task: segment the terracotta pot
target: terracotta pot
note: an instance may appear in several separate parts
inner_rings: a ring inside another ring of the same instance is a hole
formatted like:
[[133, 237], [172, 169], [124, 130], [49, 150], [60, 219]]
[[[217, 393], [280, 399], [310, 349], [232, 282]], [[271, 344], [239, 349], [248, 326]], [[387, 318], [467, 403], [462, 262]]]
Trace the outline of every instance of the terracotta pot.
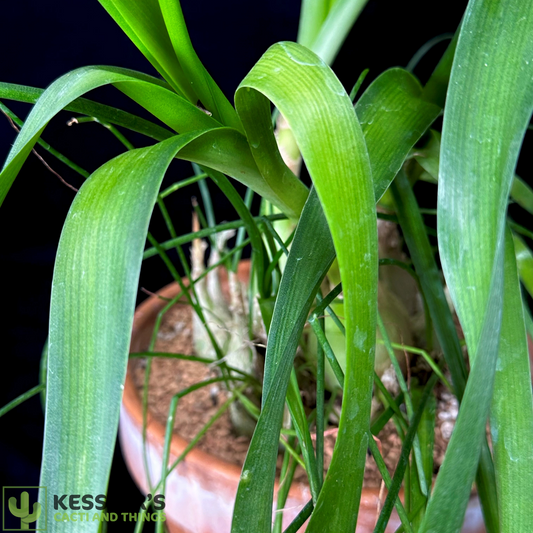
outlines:
[[[171, 533], [230, 533], [232, 512], [240, 475], [240, 467], [225, 462], [198, 449], [193, 449], [179, 465], [167, 477], [165, 506], [166, 523]], [[148, 494], [142, 456], [142, 403], [134, 384], [130, 366], [126, 378], [120, 421], [119, 434], [122, 451], [130, 473], [142, 492]], [[157, 314], [167, 302], [152, 296], [137, 308], [134, 319], [130, 351], [137, 352], [145, 350], [148, 346]], [[147, 427], [147, 452], [151, 472], [159, 473], [161, 469], [165, 427], [149, 415]], [[372, 533], [376, 521], [378, 501], [378, 491], [374, 489], [363, 489], [356, 533]], [[284, 518], [284, 529], [310, 499], [309, 487], [303, 484], [293, 484], [285, 507]], [[474, 498], [469, 503], [463, 533], [481, 533], [485, 531], [478, 500]], [[175, 434], [172, 438], [170, 464], [183, 452], [188, 442]], [[173, 282], [158, 293], [170, 299], [178, 293], [179, 287]], [[393, 533], [401, 523], [394, 510], [385, 533]], [[238, 272], [243, 281], [248, 278], [248, 266], [244, 265]]]

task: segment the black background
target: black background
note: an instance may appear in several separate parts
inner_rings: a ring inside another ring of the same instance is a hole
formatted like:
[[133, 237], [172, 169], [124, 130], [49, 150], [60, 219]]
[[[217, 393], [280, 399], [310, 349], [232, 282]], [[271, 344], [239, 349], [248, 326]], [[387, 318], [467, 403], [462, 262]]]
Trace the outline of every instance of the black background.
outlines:
[[[2, 315], [2, 370], [0, 406], [37, 384], [40, 354], [47, 334], [48, 310], [54, 258], [63, 222], [74, 195], [32, 155], [25, 164], [0, 210], [0, 256]], [[67, 1], [20, 0], [3, 4], [0, 37], [0, 81], [44, 87], [69, 70], [92, 64], [116, 65], [155, 74], [152, 67], [95, 0]], [[295, 0], [256, 1], [228, 0], [224, 2], [183, 0], [183, 8], [193, 43], [201, 59], [231, 101], [237, 85], [269, 45], [280, 40], [295, 40], [299, 13], [299, 2]], [[371, 68], [364, 87], [386, 68], [405, 65], [420, 46], [436, 35], [455, 31], [467, 2], [432, 3], [422, 1], [370, 0], [333, 67], [348, 92], [364, 68]], [[44, 416], [37, 396], [0, 419], [0, 485], [38, 485]], [[93, 171], [104, 162], [125, 150], [103, 126], [91, 123], [69, 127], [65, 123], [73, 114], [61, 113], [45, 130], [43, 138], [88, 171]], [[129, 477], [117, 446], [109, 487], [109, 509], [115, 512], [137, 512], [142, 497]], [[141, 272], [141, 285], [154, 291], [172, 280], [158, 259], [147, 260]], [[179, 231], [186, 232], [190, 227], [190, 193], [173, 195], [168, 205]], [[101, 88], [88, 97], [141, 114], [141, 110], [112, 88]], [[4, 116], [0, 114], [0, 162], [4, 161], [16, 134]], [[83, 183], [80, 177], [42, 150], [38, 150], [55, 170], [77, 188]], [[445, 47], [442, 43], [425, 57], [415, 72], [425, 81]], [[218, 221], [235, 219], [235, 215], [225, 200], [212, 187]], [[172, 163], [165, 184], [192, 174], [188, 163]], [[23, 119], [29, 111], [29, 105], [3, 101]], [[156, 237], [166, 238], [161, 219], [155, 214], [151, 228]], [[129, 139], [138, 147], [148, 143], [142, 137], [126, 132]], [[130, 525], [115, 523], [110, 531], [132, 530]]]

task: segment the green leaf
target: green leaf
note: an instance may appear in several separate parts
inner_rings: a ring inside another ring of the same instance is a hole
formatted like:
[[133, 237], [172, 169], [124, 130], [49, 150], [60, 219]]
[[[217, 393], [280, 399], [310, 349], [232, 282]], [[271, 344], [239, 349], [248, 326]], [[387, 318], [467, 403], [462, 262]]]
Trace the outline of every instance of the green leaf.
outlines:
[[225, 125], [242, 131], [242, 127], [234, 109], [205, 68], [198, 57], [192, 45], [186, 26], [179, 0], [159, 0], [161, 11], [175, 54], [184, 73], [203, 106], [218, 120]]
[[242, 129], [234, 109], [222, 92], [208, 73], [196, 54], [189, 37], [179, 0], [100, 0], [100, 2], [128, 36], [154, 66], [176, 91], [194, 105], [201, 102], [220, 123], [238, 130]]
[[513, 233], [514, 247], [516, 256], [516, 260], [521, 281], [530, 295], [533, 295], [533, 254], [524, 241], [517, 235]]
[[[312, 533], [320, 523], [321, 531], [337, 531], [355, 527], [363, 475], [368, 436], [376, 321], [377, 273], [377, 239], [375, 205], [370, 166], [362, 131], [354, 113], [350, 99], [333, 73], [314, 53], [293, 43], [279, 43], [268, 50], [239, 86], [236, 98], [237, 109], [242, 119], [238, 98], [241, 91], [256, 90], [273, 102], [287, 120], [308, 168], [328, 222], [337, 254], [344, 290], [347, 348], [345, 390], [338, 437], [332, 462], [307, 530]], [[257, 531], [271, 531], [271, 507], [266, 513], [266, 505], [261, 503], [264, 510]], [[250, 525], [243, 522], [243, 515], [237, 505], [232, 531], [241, 531]], [[323, 515], [328, 512], [327, 500], [335, 500], [341, 512], [325, 521]], [[295, 80], [301, 80], [299, 91], [294, 90]], [[244, 119], [242, 123], [249, 134]], [[358, 228], [356, 239], [354, 227]]]
[[444, 273], [464, 332], [471, 360], [471, 370], [458, 418], [422, 527], [423, 532], [456, 531], [460, 529], [480, 455], [492, 393], [500, 331], [503, 283], [504, 236], [506, 207], [520, 145], [533, 108], [533, 42], [530, 38], [533, 27], [533, 5], [515, 0], [473, 0], [468, 7], [457, 45], [447, 98], [442, 137], [438, 208], [438, 236]]
[[[106, 84], [122, 82], [123, 89], [129, 83], [143, 85], [151, 96], [161, 97], [164, 101], [166, 96], [173, 98], [177, 108], [175, 112], [166, 116], [175, 117], [179, 121], [180, 111], [189, 112], [189, 121], [183, 124], [190, 124], [189, 131], [193, 129], [203, 129], [219, 125], [215, 121], [178, 96], [169, 91], [157, 80], [148, 76], [124, 69], [108, 67], [85, 67], [71, 72], [56, 80], [42, 95], [32, 110], [18, 136], [9, 154], [1, 174], [0, 187], [0, 203], [3, 201], [24, 161], [29, 154], [46, 125], [52, 117], [78, 97], [88, 91]], [[153, 103], [157, 108], [160, 103]]]
[[[441, 136], [436, 130], [430, 130], [430, 139], [423, 148], [416, 148], [413, 153], [413, 157], [426, 172], [437, 182], [439, 173]], [[533, 214], [533, 189], [519, 177], [515, 175], [511, 187], [510, 195], [513, 200], [531, 214]]]
[[497, 362], [491, 413], [491, 428], [498, 499], [500, 503], [500, 527], [503, 532], [520, 532], [533, 530], [533, 508], [531, 504], [533, 496], [533, 407], [528, 349], [519, 280], [511, 232], [507, 230], [504, 281], [504, 302], [499, 355]]
[[424, 88], [423, 93], [423, 98], [427, 101], [431, 102], [443, 108], [444, 108], [449, 81], [458, 39], [460, 31], [460, 25], [453, 38]]
[[321, 25], [320, 30], [312, 42], [313, 43], [304, 43], [326, 63], [331, 65], [357, 18], [369, 0], [335, 0], [335, 3], [329, 2], [330, 6], [328, 12], [327, 17]]
[[[246, 527], [250, 520], [257, 520], [258, 512], [265, 531], [271, 519], [271, 502], [274, 480], [274, 471], [266, 465], [275, 461], [280, 423], [267, 434], [266, 425], [274, 423], [273, 410], [282, 409], [291, 366], [287, 366], [287, 358], [291, 362], [316, 290], [316, 282], [326, 273], [333, 256], [333, 247], [323, 212], [311, 204], [313, 192], [305, 206], [313, 215], [302, 216], [283, 276], [274, 314], [274, 324], [270, 331], [265, 366], [263, 411], [250, 447], [250, 459], [245, 463], [244, 470], [247, 474], [239, 491], [233, 529]], [[392, 68], [377, 79], [362, 97], [363, 106], [375, 106], [374, 121], [362, 125], [369, 154], [374, 182], [374, 199], [378, 197], [386, 187], [418, 138], [430, 125], [439, 111], [435, 106], [416, 100], [421, 89], [410, 73]], [[264, 125], [245, 115], [256, 110], [254, 103], [265, 108], [266, 99], [244, 88], [239, 90], [236, 97], [237, 107], [257, 161], [261, 157], [268, 163], [268, 151], [274, 146], [267, 137], [273, 133], [268, 128], [269, 116], [263, 112]], [[259, 81], [269, 74], [264, 67], [258, 74]], [[267, 394], [272, 384], [276, 385], [276, 397]], [[390, 152], [384, 155], [381, 144], [389, 146]], [[279, 374], [279, 366], [286, 366], [285, 374]], [[279, 74], [278, 66], [273, 64], [273, 72]], [[278, 387], [280, 379], [285, 383], [285, 388]], [[298, 88], [302, 95], [305, 88]], [[388, 110], [394, 105], [394, 113]], [[270, 477], [265, 479], [265, 471]]]
[[[77, 98], [65, 107], [64, 110], [82, 114], [97, 118], [102, 122], [124, 127], [142, 134], [157, 140], [164, 140], [172, 136], [173, 133], [145, 119], [119, 109], [83, 98]], [[41, 89], [25, 86], [0, 82], [0, 98], [35, 104], [45, 91]]]
[[397, 176], [391, 187], [397, 214], [403, 234], [420, 281], [421, 288], [427, 303], [439, 342], [442, 348], [452, 378], [456, 396], [461, 400], [466, 383], [466, 368], [464, 363], [463, 354], [452, 315], [445, 296], [440, 274], [431, 247], [429, 239], [425, 231], [424, 222], [411, 186], [405, 173], [401, 171]]
[[231, 176], [248, 186], [276, 205], [289, 216], [294, 217], [301, 211], [301, 197], [294, 198], [291, 194], [291, 183], [295, 183], [303, 188], [305, 195], [306, 190], [296, 177], [292, 176], [292, 180], [269, 180], [262, 176], [255, 163], [245, 137], [235, 129], [220, 127], [219, 123], [185, 100], [167, 89], [164, 83], [148, 76], [124, 69], [109, 67], [85, 67], [67, 74], [52, 84], [43, 94], [32, 110], [15, 142], [0, 176], [0, 203], [4, 199], [21, 167], [49, 120], [61, 110], [82, 94], [97, 87], [111, 83], [117, 85], [120, 89], [143, 105], [169, 125], [182, 133], [194, 130], [208, 130], [194, 142], [188, 144], [180, 153], [181, 158], [218, 170]]
[[[367, 89], [356, 104], [355, 109], [364, 133], [372, 166], [376, 202], [380, 199], [405, 160], [404, 148], [413, 146], [425, 132], [441, 111], [439, 107], [422, 100], [422, 88], [414, 76], [399, 67], [388, 70], [376, 79]], [[378, 172], [374, 171], [377, 164], [381, 167]]]
[[[292, 172], [285, 164], [278, 150], [271, 119], [269, 100], [260, 93], [245, 87], [237, 90], [235, 97], [235, 104], [245, 131], [249, 146], [255, 161], [263, 177], [272, 190], [278, 192], [280, 197], [282, 193], [289, 196], [295, 205], [292, 217], [297, 219], [308, 196], [308, 189]], [[260, 68], [260, 62], [253, 69]], [[279, 205], [279, 197], [275, 203]], [[258, 74], [263, 77], [266, 74]]]
[[415, 148], [413, 152], [414, 158], [417, 162], [431, 177], [436, 183], [438, 180], [440, 156], [441, 134], [434, 130], [430, 130], [429, 135], [429, 139], [423, 148]]
[[[332, 240], [316, 192], [312, 189], [301, 215], [276, 301], [274, 314], [277, 326], [270, 328], [267, 351], [277, 354], [275, 364], [265, 367], [262, 410], [246, 457], [236, 498], [232, 531], [248, 533], [251, 519], [257, 527], [256, 531], [270, 531], [271, 525], [274, 481], [280, 429], [282, 421], [284, 405], [295, 352], [314, 297], [335, 256]], [[297, 257], [301, 258], [302, 265], [297, 261]]]
[[329, 0], [302, 0], [301, 5], [300, 17], [298, 27], [298, 31], [297, 42], [302, 45], [311, 48], [313, 42], [316, 38], [323, 24], [327, 17], [329, 10]]
[[409, 465], [409, 456], [418, 428], [420, 421], [438, 378], [437, 374], [432, 374], [428, 382], [423, 389], [421, 398], [417, 409], [409, 421], [409, 427], [403, 440], [401, 453], [397, 463], [391, 485], [375, 528], [375, 533], [384, 533], [387, 526], [394, 503], [397, 498], [405, 472]]
[[511, 192], [511, 196], [516, 203], [517, 203], [531, 214], [533, 214], [533, 189], [525, 182], [516, 175], [512, 183]]
[[[416, 480], [416, 475], [424, 475], [427, 487], [431, 487], [433, 475], [433, 455], [435, 432], [436, 408], [437, 406], [436, 397], [432, 394], [429, 398], [422, 415], [417, 434], [418, 434], [423, 464], [423, 474], [417, 472], [414, 460], [411, 464], [411, 476]], [[410, 512], [422, 506], [421, 511], [412, 519], [415, 532], [420, 525], [424, 514], [427, 497], [422, 494], [418, 483], [411, 483], [411, 507]], [[413, 407], [416, 411], [422, 400], [423, 394], [423, 387], [419, 384], [416, 379], [411, 379], [410, 390], [410, 394], [412, 395]]]
[[158, 71], [179, 94], [185, 97], [191, 102], [197, 104], [198, 96], [186, 76], [175, 54], [161, 11], [158, 0], [98, 0], [110, 15], [126, 34]]
[[[445, 296], [440, 275], [424, 225], [424, 222], [415, 197], [405, 173], [401, 171], [397, 176], [391, 187], [400, 224], [415, 267], [419, 277], [422, 289], [432, 320], [436, 332], [452, 377], [455, 395], [461, 401], [465, 390], [467, 373], [464, 361], [463, 354], [452, 315]], [[491, 506], [495, 497], [493, 466], [487, 443], [483, 445], [477, 482], [479, 494], [482, 504]]]
[[[149, 221], [165, 171], [177, 152], [201, 133], [192, 133], [174, 137], [151, 147], [129, 151], [108, 162], [93, 174], [82, 186], [71, 207], [60, 240], [53, 278], [50, 317], [45, 433], [41, 483], [53, 494], [105, 494], [114, 447], [126, 368], [140, 266]], [[52, 500], [48, 498], [48, 524], [39, 523], [49, 531], [67, 531], [71, 525], [53, 520]], [[79, 522], [76, 531], [98, 531], [98, 522]]]

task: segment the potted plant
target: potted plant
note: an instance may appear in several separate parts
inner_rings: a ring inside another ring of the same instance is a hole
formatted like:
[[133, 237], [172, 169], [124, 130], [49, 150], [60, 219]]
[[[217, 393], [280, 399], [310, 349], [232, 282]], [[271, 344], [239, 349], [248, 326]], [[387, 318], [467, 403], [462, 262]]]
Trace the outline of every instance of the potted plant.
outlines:
[[[418, 426], [441, 373], [438, 366], [420, 392], [402, 390], [408, 416], [396, 413], [406, 426], [400, 461], [392, 479], [385, 479], [388, 491], [375, 531], [383, 531], [395, 505], [405, 531], [458, 531], [461, 525], [475, 478], [488, 531], [529, 531], [533, 527], [531, 456], [531, 384], [525, 328], [531, 322], [522, 301], [517, 268], [526, 288], [530, 288], [531, 253], [518, 235], [531, 236], [528, 230], [507, 219], [508, 197], [529, 210], [533, 193], [513, 172], [531, 112], [533, 10], [519, 1], [469, 3], [460, 29], [424, 88], [408, 71], [394, 68], [380, 75], [354, 103], [328, 66], [362, 5], [353, 2], [303, 3], [300, 44], [282, 42], [269, 48], [238, 87], [233, 108], [202, 65], [190, 42], [178, 1], [143, 2], [102, 0], [102, 4], [161, 74], [163, 80], [115, 67], [87, 67], [65, 75], [43, 92], [17, 138], [0, 175], [0, 198], [4, 199], [19, 170], [50, 118], [63, 108], [142, 133], [159, 142], [151, 146], [127, 152], [100, 167], [79, 190], [65, 223], [54, 271], [46, 384], [46, 426], [41, 483], [59, 494], [105, 494], [125, 374], [137, 281], [150, 214], [157, 201], [168, 223], [160, 186], [166, 169], [175, 156], [195, 162], [233, 203], [253, 247], [251, 282], [268, 336], [260, 412], [240, 478], [231, 531], [271, 531], [276, 458], [286, 401], [310, 481], [311, 499], [288, 529], [293, 532], [308, 518], [307, 531], [355, 531], [365, 459], [369, 446], [379, 463], [379, 451], [369, 433], [377, 327], [393, 363], [396, 359], [377, 309], [379, 271], [376, 202], [380, 202], [401, 227], [426, 307], [427, 335], [438, 340], [460, 407], [455, 429], [434, 489], [425, 474]], [[316, 454], [292, 369], [295, 354], [308, 318], [318, 338]], [[461, 325], [469, 355], [467, 367], [437, 264], [411, 185], [421, 179], [438, 180], [438, 252], [448, 290]], [[343, 391], [338, 434], [328, 474], [321, 477], [325, 356]], [[297, 226], [289, 248], [266, 216], [257, 221], [224, 174], [242, 182], [276, 208]], [[79, 98], [89, 90], [111, 83], [173, 130]], [[314, 184], [309, 191], [288, 166], [275, 141], [269, 105], [273, 103], [287, 122], [285, 149], [293, 138]], [[320, 322], [325, 311], [332, 316], [342, 290], [343, 321], [336, 321], [345, 339], [345, 365], [340, 365]], [[0, 97], [32, 101], [38, 93], [2, 83]], [[406, 472], [415, 477], [404, 505], [397, 497]], [[148, 238], [158, 254], [181, 242], [175, 233], [167, 244]], [[326, 274], [333, 280], [337, 271], [340, 283], [319, 295]], [[191, 284], [189, 297], [204, 324], [203, 312]], [[442, 135], [429, 129], [443, 109]], [[226, 383], [235, 380], [232, 367], [221, 363]], [[65, 530], [65, 523], [48, 519], [49, 530]], [[79, 523], [79, 530], [98, 530], [98, 523]], [[286, 251], [287, 257], [280, 277], [275, 265]], [[490, 412], [492, 450], [487, 443], [486, 424]]]

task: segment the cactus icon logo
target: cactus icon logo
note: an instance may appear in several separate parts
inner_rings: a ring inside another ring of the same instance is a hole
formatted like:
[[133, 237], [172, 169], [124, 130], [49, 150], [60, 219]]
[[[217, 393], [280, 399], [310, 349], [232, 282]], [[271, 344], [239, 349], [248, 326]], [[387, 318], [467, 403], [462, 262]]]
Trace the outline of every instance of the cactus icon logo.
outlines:
[[46, 531], [46, 520], [42, 521], [43, 526], [37, 530], [37, 521], [43, 510], [41, 504], [37, 502], [38, 490], [43, 488], [45, 503], [46, 501], [46, 487], [3, 487], [3, 531]]

